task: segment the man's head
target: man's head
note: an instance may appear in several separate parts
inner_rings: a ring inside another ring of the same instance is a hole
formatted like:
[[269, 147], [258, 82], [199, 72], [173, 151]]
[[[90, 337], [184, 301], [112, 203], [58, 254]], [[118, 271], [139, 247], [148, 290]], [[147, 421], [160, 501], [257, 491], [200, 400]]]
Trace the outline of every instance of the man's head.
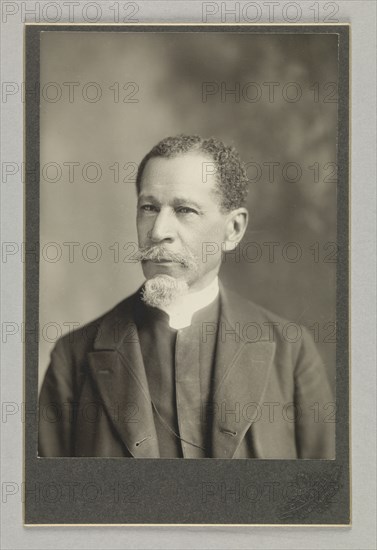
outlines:
[[219, 272], [223, 252], [234, 249], [242, 238], [247, 227], [248, 215], [244, 205], [247, 194], [247, 180], [245, 168], [234, 148], [225, 145], [215, 138], [203, 139], [199, 136], [180, 136], [163, 139], [145, 156], [140, 165], [137, 176], [138, 207], [137, 214], [137, 228], [143, 272], [147, 280], [146, 287], [146, 301], [154, 305], [167, 303], [183, 292], [204, 288]]

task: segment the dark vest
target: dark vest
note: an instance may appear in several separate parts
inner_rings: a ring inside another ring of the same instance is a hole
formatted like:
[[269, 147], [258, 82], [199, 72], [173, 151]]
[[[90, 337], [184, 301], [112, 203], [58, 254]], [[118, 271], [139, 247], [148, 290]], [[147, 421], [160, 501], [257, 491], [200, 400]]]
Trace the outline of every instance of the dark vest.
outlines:
[[[169, 327], [169, 316], [161, 310], [147, 306], [140, 301], [137, 308], [136, 317], [140, 345], [148, 382], [161, 458], [202, 458], [211, 456], [210, 440], [211, 426], [210, 402], [212, 393], [213, 373], [220, 305], [220, 300], [218, 296], [213, 302], [195, 313], [190, 326], [179, 330]], [[210, 330], [205, 326], [206, 322], [211, 324]]]

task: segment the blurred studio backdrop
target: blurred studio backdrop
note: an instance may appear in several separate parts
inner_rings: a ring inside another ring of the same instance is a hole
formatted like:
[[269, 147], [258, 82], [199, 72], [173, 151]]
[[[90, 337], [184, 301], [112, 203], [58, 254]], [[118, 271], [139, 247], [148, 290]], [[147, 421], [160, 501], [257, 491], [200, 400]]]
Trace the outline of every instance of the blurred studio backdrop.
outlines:
[[137, 164], [156, 142], [169, 135], [191, 133], [217, 137], [237, 148], [248, 167], [250, 222], [243, 243], [252, 243], [238, 259], [229, 258], [222, 267], [221, 277], [225, 284], [284, 317], [308, 327], [316, 341], [334, 387], [335, 360], [334, 325], [336, 317], [336, 273], [335, 254], [336, 228], [337, 36], [320, 34], [262, 34], [202, 32], [179, 33], [171, 32], [58, 32], [41, 33], [41, 149], [40, 377], [41, 384], [55, 340], [73, 326], [93, 320], [138, 288], [143, 280], [141, 266], [126, 261], [132, 251], [126, 243], [137, 243], [135, 177]]

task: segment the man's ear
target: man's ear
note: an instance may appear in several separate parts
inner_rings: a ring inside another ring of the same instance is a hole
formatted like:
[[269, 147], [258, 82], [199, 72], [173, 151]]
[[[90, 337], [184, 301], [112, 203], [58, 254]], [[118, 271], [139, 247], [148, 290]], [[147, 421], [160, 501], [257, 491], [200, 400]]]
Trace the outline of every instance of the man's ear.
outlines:
[[242, 239], [245, 233], [248, 224], [249, 216], [248, 212], [246, 208], [241, 207], [230, 212], [226, 224], [226, 231], [224, 245], [224, 251], [230, 251], [235, 249], [238, 244]]

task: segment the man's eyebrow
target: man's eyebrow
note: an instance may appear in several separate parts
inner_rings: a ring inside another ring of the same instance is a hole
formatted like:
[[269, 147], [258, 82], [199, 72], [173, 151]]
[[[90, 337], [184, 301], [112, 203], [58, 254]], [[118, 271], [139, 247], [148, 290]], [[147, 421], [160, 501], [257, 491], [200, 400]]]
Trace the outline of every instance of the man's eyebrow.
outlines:
[[138, 201], [148, 201], [158, 203], [159, 201], [152, 195], [144, 195], [142, 194], [138, 196]]
[[[174, 207], [185, 205], [187, 206], [191, 206], [199, 210], [203, 210], [203, 206], [198, 203], [194, 200], [188, 197], [175, 197], [171, 202]], [[138, 198], [138, 201], [149, 201], [156, 204], [160, 204], [160, 202], [157, 198], [152, 195], [145, 195], [141, 194]]]
[[175, 197], [173, 201], [173, 205], [176, 206], [188, 205], [197, 208], [198, 210], [202, 210], [203, 206], [197, 203], [197, 202], [190, 198], [186, 197]]

